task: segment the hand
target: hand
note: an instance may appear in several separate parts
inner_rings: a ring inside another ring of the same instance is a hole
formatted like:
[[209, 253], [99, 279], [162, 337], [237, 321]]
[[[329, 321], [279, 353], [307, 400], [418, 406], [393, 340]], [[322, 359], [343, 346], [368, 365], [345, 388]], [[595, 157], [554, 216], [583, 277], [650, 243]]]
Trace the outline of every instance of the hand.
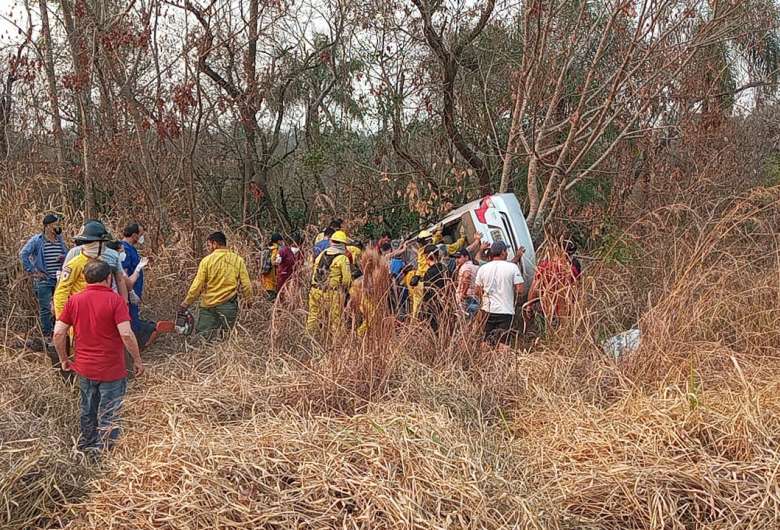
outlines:
[[482, 232], [475, 232], [473, 235], [473, 240], [476, 241], [481, 241], [481, 240], [483, 236], [481, 233]]
[[144, 374], [145, 372], [145, 367], [142, 362], [143, 361], [139, 360], [136, 362], [134, 362], [134, 377], [138, 377]]
[[135, 292], [136, 291], [130, 290], [129, 295], [129, 303], [132, 305], [140, 305], [141, 301], [141, 300]]
[[62, 371], [72, 371], [72, 364], [70, 360], [69, 359], [65, 359], [60, 361]]
[[31, 277], [34, 279], [41, 279], [46, 278], [46, 274], [42, 272], [37, 271], [31, 273]]
[[138, 266], [137, 264], [137, 269], [142, 270], [148, 265], [149, 261], [150, 260], [146, 257], [142, 257], [140, 260]]

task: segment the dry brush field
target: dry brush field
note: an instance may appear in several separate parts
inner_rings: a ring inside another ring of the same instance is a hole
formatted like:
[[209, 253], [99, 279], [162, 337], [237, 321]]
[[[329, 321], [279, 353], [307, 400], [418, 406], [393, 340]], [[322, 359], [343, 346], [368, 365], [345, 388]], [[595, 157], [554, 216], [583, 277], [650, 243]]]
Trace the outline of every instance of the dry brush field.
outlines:
[[[239, 328], [226, 342], [208, 345], [169, 337], [147, 354], [148, 373], [131, 384], [124, 412], [125, 433], [117, 449], [96, 464], [84, 463], [74, 449], [77, 426], [77, 392], [63, 384], [42, 356], [9, 346], [25, 315], [22, 282], [4, 303], [6, 345], [0, 356], [0, 528], [123, 528], [146, 529], [242, 528], [406, 528], [681, 529], [777, 528], [780, 524], [780, 247], [777, 240], [780, 191], [760, 188], [745, 196], [696, 208], [679, 206], [654, 210], [627, 229], [622, 241], [635, 255], [626, 265], [612, 261], [606, 248], [588, 258], [575, 312], [554, 330], [507, 353], [481, 351], [469, 328], [454, 320], [438, 338], [422, 327], [382, 327], [367, 339], [321, 344], [305, 336], [302, 297], [283, 306], [257, 305], [243, 315]], [[165, 249], [149, 275], [151, 314], [172, 311], [194, 261], [177, 259], [176, 249]], [[638, 323], [643, 335], [640, 349], [618, 360], [603, 354], [601, 340]], [[15, 259], [10, 241], [4, 242], [7, 263]]]

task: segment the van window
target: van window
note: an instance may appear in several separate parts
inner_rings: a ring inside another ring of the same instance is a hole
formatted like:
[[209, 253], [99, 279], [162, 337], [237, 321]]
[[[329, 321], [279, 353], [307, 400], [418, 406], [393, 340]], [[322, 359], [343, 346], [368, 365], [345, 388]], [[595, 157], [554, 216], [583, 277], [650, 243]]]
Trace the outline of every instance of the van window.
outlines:
[[461, 217], [461, 225], [463, 229], [465, 236], [470, 240], [473, 235], [476, 231], [472, 216], [472, 213], [467, 211]]
[[509, 243], [512, 249], [515, 250], [519, 248], [518, 242], [517, 242], [514, 231], [512, 230], [511, 223], [508, 216], [505, 212], [501, 211], [500, 213], [503, 225], [505, 230], [509, 237]]

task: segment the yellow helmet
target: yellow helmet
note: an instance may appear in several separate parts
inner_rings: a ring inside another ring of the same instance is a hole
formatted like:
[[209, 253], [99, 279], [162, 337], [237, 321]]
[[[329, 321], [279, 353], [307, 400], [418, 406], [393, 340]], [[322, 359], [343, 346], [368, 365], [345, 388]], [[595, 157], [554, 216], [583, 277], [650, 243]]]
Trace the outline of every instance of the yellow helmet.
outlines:
[[330, 241], [335, 243], [346, 244], [349, 242], [349, 238], [347, 234], [342, 230], [338, 230], [330, 237]]
[[418, 234], [417, 238], [421, 240], [430, 239], [434, 236], [433, 235], [429, 230], [423, 230]]

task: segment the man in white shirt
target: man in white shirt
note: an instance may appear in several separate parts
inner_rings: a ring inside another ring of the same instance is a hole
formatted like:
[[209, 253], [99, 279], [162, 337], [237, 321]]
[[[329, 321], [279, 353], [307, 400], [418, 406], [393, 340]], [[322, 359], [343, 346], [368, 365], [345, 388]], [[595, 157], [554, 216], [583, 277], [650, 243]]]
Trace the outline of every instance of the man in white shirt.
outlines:
[[490, 343], [506, 342], [509, 336], [511, 327], [515, 312], [515, 299], [523, 296], [525, 288], [522, 274], [516, 263], [507, 261], [507, 247], [504, 242], [498, 241], [492, 244], [489, 251], [491, 261], [481, 266], [477, 272], [475, 284], [475, 295], [480, 301], [482, 311], [486, 314], [485, 331], [485, 340]]

